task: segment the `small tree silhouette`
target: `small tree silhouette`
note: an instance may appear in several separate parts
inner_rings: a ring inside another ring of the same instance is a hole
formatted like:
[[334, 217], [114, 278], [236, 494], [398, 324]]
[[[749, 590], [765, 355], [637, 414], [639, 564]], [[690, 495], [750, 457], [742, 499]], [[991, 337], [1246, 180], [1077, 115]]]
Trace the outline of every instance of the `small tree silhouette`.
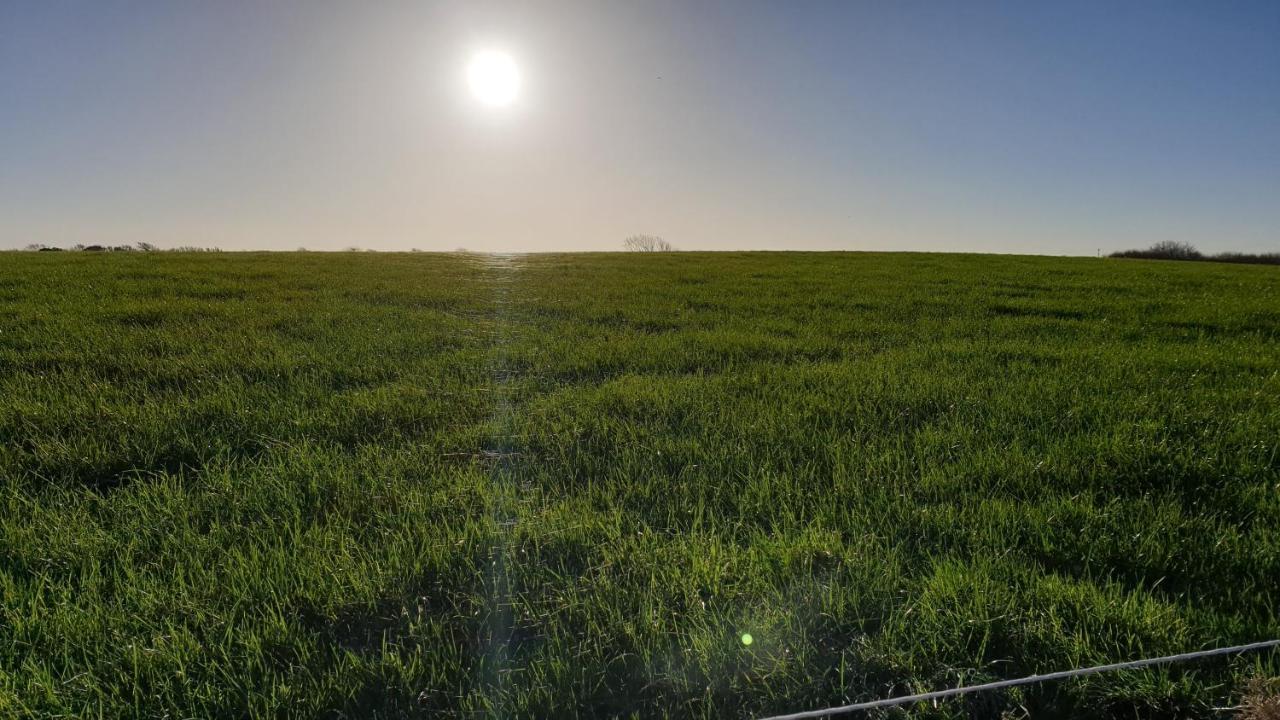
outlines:
[[1151, 246], [1150, 251], [1155, 256], [1171, 259], [1192, 260], [1200, 259], [1204, 256], [1191, 244], [1174, 241], [1160, 241]]
[[636, 252], [669, 252], [675, 250], [674, 246], [660, 237], [653, 235], [647, 235], [641, 234], [630, 236], [624, 240], [624, 247], [627, 251]]

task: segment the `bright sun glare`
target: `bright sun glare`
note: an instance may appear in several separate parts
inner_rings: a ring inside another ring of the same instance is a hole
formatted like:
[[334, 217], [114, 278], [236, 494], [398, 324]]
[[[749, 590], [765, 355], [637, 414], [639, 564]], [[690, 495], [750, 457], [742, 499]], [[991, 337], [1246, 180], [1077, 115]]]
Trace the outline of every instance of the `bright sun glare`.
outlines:
[[517, 97], [520, 86], [520, 76], [518, 67], [510, 55], [497, 51], [488, 50], [476, 53], [471, 59], [467, 72], [468, 82], [472, 93], [476, 99], [489, 106], [500, 107], [510, 105]]

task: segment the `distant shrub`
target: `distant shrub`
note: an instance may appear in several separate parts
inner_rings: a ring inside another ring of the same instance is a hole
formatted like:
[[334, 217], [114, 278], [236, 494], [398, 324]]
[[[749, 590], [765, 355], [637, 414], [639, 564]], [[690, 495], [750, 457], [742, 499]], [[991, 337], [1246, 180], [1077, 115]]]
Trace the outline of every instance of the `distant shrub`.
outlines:
[[160, 248], [153, 244], [146, 242], [139, 242], [135, 245], [137, 250], [143, 252], [156, 252], [160, 250]]
[[38, 252], [61, 252], [62, 248], [57, 247], [53, 246], [43, 246], [38, 249]]
[[1111, 257], [1153, 259], [1182, 260], [1198, 260], [1204, 257], [1195, 247], [1187, 243], [1172, 241], [1161, 241], [1146, 249], [1125, 250], [1113, 253]]
[[660, 237], [653, 235], [646, 235], [642, 234], [628, 237], [623, 241], [624, 247], [627, 251], [636, 252], [667, 252], [674, 251], [675, 247]]
[[1280, 265], [1280, 253], [1249, 254], [1229, 252], [1208, 256], [1203, 254], [1190, 244], [1171, 241], [1165, 241], [1154, 244], [1150, 248], [1126, 250], [1113, 253], [1109, 257], [1118, 258], [1126, 258], [1221, 262], [1255, 264], [1273, 264]]
[[101, 245], [95, 245], [89, 245], [84, 247], [82, 251], [89, 252], [103, 252], [107, 250], [107, 248]]

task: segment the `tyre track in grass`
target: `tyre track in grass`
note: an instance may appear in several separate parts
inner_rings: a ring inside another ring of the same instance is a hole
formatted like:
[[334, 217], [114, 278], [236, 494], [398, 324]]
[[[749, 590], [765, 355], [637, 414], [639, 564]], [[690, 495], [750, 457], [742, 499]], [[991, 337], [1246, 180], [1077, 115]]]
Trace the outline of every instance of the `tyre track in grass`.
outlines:
[[515, 254], [490, 254], [479, 258], [493, 292], [488, 373], [493, 385], [490, 395], [493, 399], [494, 407], [483, 455], [488, 463], [493, 502], [491, 518], [497, 535], [486, 557], [485, 610], [487, 621], [485, 651], [478, 677], [487, 712], [496, 717], [503, 716], [505, 700], [512, 689], [511, 653], [515, 632], [513, 573], [514, 531], [519, 519], [519, 505], [529, 501], [527, 489], [519, 486], [514, 466], [520, 454], [513, 440], [514, 414], [511, 381], [514, 375], [510, 354], [514, 337], [511, 292], [515, 277], [522, 265], [522, 256]]

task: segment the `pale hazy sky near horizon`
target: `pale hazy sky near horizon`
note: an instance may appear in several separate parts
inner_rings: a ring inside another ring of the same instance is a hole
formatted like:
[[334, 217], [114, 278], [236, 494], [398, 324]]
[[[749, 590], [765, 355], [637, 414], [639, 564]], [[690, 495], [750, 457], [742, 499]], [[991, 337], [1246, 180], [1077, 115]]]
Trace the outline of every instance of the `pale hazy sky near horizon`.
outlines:
[[[1167, 239], [1191, 242], [1206, 251], [1280, 251], [1280, 2], [440, 2], [0, 0], [0, 249], [35, 243], [149, 243], [269, 249], [615, 250], [629, 233], [657, 233], [683, 249], [936, 250], [1090, 255]], [[497, 47], [514, 57], [522, 77], [520, 96], [510, 108], [485, 107], [469, 94], [464, 74], [473, 51]]]

